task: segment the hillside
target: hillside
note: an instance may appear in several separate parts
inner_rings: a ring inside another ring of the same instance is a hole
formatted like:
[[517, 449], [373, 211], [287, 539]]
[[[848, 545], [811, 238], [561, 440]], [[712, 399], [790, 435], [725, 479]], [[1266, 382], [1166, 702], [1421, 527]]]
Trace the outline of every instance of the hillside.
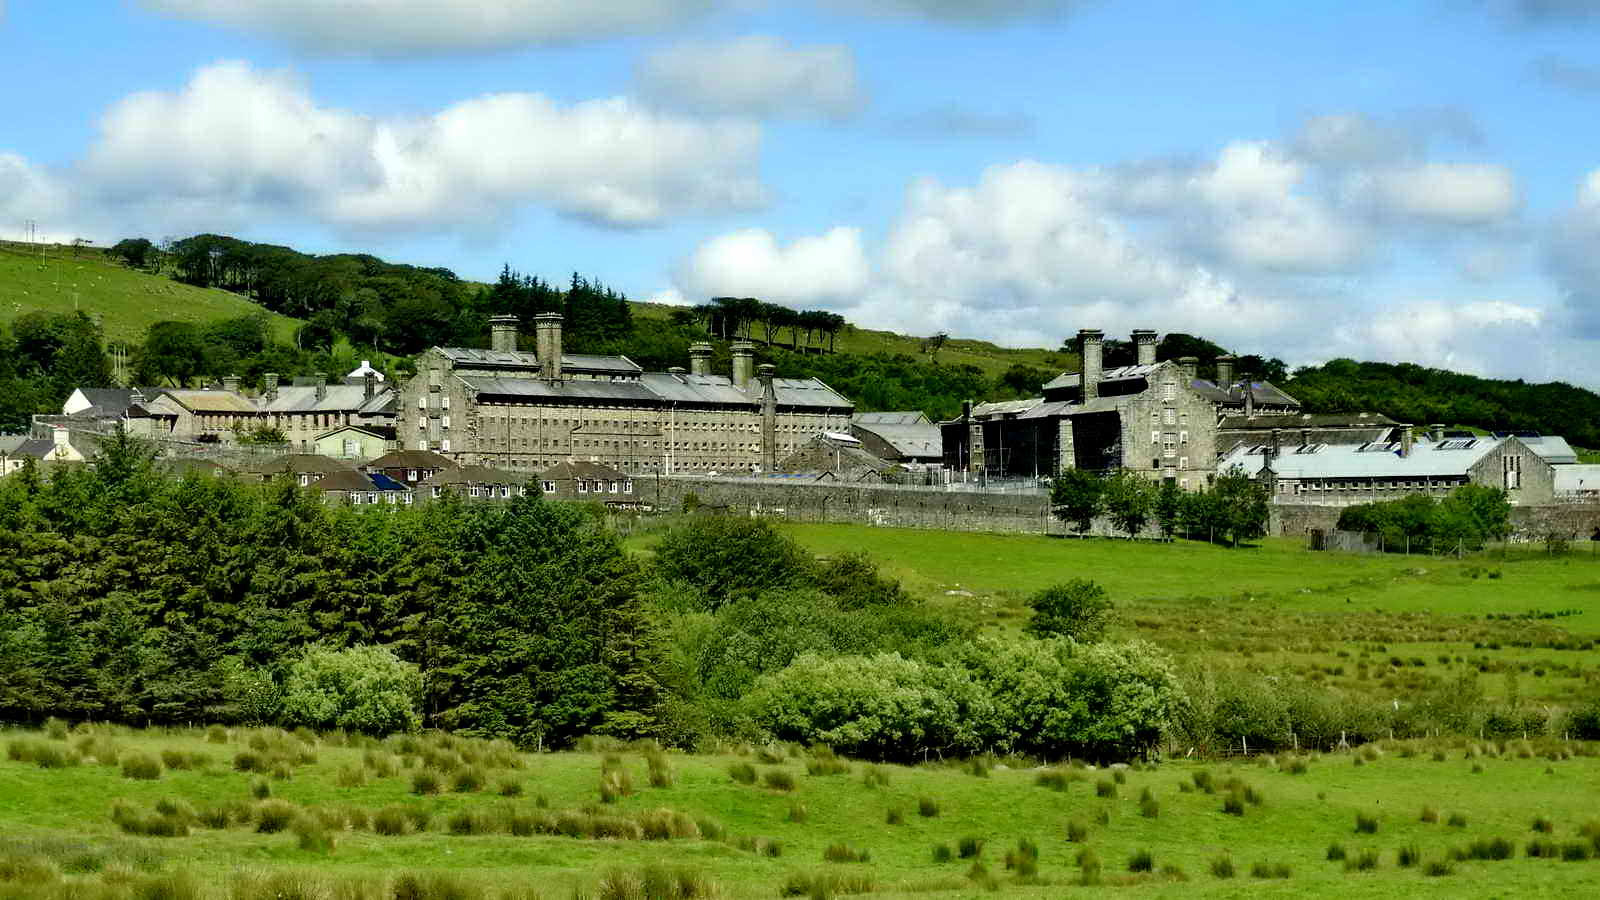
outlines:
[[[14, 242], [0, 242], [0, 321], [8, 321], [28, 312], [63, 313], [80, 309], [99, 319], [106, 339], [112, 342], [142, 341], [147, 326], [163, 319], [201, 323], [266, 311], [242, 296], [221, 290], [189, 286], [159, 274], [129, 268], [107, 257], [102, 250], [46, 245], [42, 260], [36, 248]], [[291, 344], [299, 321], [269, 312], [276, 338]]]

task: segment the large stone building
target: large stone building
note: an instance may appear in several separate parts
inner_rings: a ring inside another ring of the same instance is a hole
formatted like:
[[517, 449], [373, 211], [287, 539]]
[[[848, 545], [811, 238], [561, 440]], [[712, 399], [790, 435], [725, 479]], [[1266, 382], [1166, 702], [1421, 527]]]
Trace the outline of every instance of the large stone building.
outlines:
[[1219, 358], [1217, 381], [1199, 379], [1195, 358], [1156, 361], [1156, 332], [1141, 329], [1132, 333], [1137, 355], [1135, 364], [1107, 369], [1103, 366], [1103, 333], [1093, 329], [1079, 332], [1084, 371], [1063, 374], [1044, 385], [1043, 397], [969, 407], [960, 419], [942, 425], [945, 466], [958, 470], [1002, 477], [1048, 477], [1073, 468], [1101, 471], [1128, 469], [1193, 490], [1203, 487], [1216, 472], [1218, 424], [1222, 416], [1236, 411], [1250, 414], [1298, 411], [1299, 402], [1269, 382], [1235, 378], [1232, 357]]
[[517, 350], [518, 322], [514, 316], [496, 316], [491, 322], [491, 348], [433, 347], [419, 356], [417, 375], [402, 387], [396, 425], [400, 448], [440, 452], [466, 464], [537, 473], [563, 461], [595, 461], [629, 473], [697, 474], [772, 471], [775, 463], [821, 431], [848, 431], [853, 405], [819, 380], [777, 378], [769, 365], [756, 370], [752, 344], [735, 341], [730, 375], [710, 373], [711, 346], [700, 343], [691, 348], [690, 368], [648, 373], [626, 357], [571, 354], [562, 351], [562, 316], [549, 312], [536, 317], [536, 351]]

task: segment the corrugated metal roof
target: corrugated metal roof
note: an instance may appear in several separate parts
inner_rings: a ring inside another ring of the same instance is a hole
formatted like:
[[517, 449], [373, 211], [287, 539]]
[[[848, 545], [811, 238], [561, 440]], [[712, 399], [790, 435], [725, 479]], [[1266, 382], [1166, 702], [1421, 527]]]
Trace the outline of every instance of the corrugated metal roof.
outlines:
[[761, 402], [759, 393], [747, 394], [734, 386], [730, 377], [717, 375], [703, 375], [648, 372], [641, 375], [641, 382], [662, 400], [679, 403], [737, 406], [745, 406]]
[[777, 402], [780, 407], [800, 407], [846, 409], [853, 409], [853, 403], [816, 378], [802, 379], [774, 378], [774, 388]]
[[1600, 465], [1575, 464], [1554, 466], [1554, 489], [1556, 493], [1579, 493], [1600, 492]]
[[[1280, 478], [1392, 478], [1465, 476], [1469, 468], [1503, 442], [1492, 438], [1482, 438], [1474, 441], [1447, 441], [1437, 444], [1424, 440], [1418, 440], [1409, 456], [1402, 456], [1395, 450], [1372, 449], [1370, 445], [1313, 445], [1315, 452], [1301, 452], [1300, 448], [1285, 447], [1272, 463], [1272, 468]], [[1255, 445], [1239, 447], [1228, 453], [1218, 464], [1218, 471], [1226, 471], [1237, 465], [1253, 476], [1261, 471], [1266, 458]]]
[[984, 419], [999, 416], [1021, 414], [1045, 403], [1042, 398], [1036, 397], [1017, 400], [988, 402], [975, 405], [971, 412], [974, 418]]
[[927, 424], [925, 417], [922, 424], [909, 423], [905, 424], [894, 423], [866, 424], [858, 421], [853, 424], [854, 428], [872, 434], [890, 445], [900, 456], [919, 457], [942, 457], [942, 433], [938, 426]]
[[386, 385], [379, 388], [372, 398], [366, 397], [364, 384], [339, 384], [325, 386], [323, 397], [319, 399], [316, 395], [318, 388], [314, 386], [286, 386], [278, 388], [278, 395], [274, 400], [263, 402], [262, 411], [281, 414], [327, 412], [379, 412], [394, 399], [393, 388]]
[[[1161, 368], [1161, 363], [1146, 365], [1132, 365], [1107, 368], [1102, 371], [1101, 382], [1116, 381], [1147, 377]], [[1080, 387], [1082, 382], [1082, 373], [1064, 373], [1044, 385], [1044, 390], [1049, 391], [1067, 388]]]
[[1123, 398], [1119, 397], [1098, 397], [1086, 404], [1066, 401], [1053, 401], [1041, 403], [1016, 418], [1020, 419], [1040, 419], [1061, 416], [1073, 416], [1117, 411]]
[[903, 411], [895, 412], [881, 411], [875, 412], [856, 413], [852, 418], [852, 424], [863, 426], [894, 425], [920, 425], [929, 426], [933, 424], [922, 411]]
[[553, 384], [542, 379], [486, 376], [458, 376], [468, 387], [482, 395], [521, 398], [536, 398], [552, 401], [636, 403], [658, 403], [658, 397], [638, 381], [617, 381], [562, 380]]
[[[480, 348], [438, 347], [438, 351], [457, 364], [480, 368], [498, 368], [525, 371], [537, 370], [539, 366], [537, 354], [526, 351], [500, 351]], [[562, 370], [601, 374], [638, 374], [643, 370], [637, 364], [623, 356], [609, 356], [562, 353]]]

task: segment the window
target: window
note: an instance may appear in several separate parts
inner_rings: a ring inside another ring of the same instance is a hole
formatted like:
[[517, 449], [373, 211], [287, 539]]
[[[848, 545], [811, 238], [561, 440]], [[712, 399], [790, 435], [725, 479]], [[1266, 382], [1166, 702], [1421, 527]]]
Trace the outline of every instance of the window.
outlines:
[[299, 480], [302, 487], [308, 486], [311, 483], [310, 474], [301, 474]]
[[418, 449], [424, 451], [429, 450], [429, 441], [425, 439], [418, 441]]
[[441, 397], [441, 408], [446, 410], [450, 408], [450, 399], [448, 395]]
[[1168, 425], [1172, 425], [1176, 424], [1176, 410], [1172, 408], [1167, 408], [1162, 411], [1163, 424]]
[[471, 497], [478, 497], [480, 493], [477, 485], [472, 485], [469, 489], [469, 493]]
[[408, 491], [404, 493], [403, 503], [406, 505], [411, 505], [414, 498], [412, 492]]
[[1170, 458], [1176, 456], [1176, 436], [1171, 434], [1165, 435], [1162, 443], [1163, 451], [1163, 457]]
[[547, 493], [552, 493], [557, 489], [554, 481], [547, 480], [542, 482], [543, 491]]
[[368, 492], [367, 497], [367, 502], [370, 504], [376, 504], [378, 501], [378, 497], [377, 492]]
[[633, 486], [631, 480], [623, 482], [623, 493], [627, 494], [631, 494]]
[[349, 497], [349, 502], [353, 505], [360, 505], [362, 501], [361, 494], [357, 493], [352, 493]]
[[1186, 443], [1189, 441], [1189, 437], [1187, 431], [1179, 431], [1179, 439], [1180, 443]]
[[1158, 443], [1160, 439], [1160, 434], [1159, 430], [1153, 430], [1151, 433], [1151, 444]]
[[394, 505], [399, 501], [397, 495], [393, 492], [389, 492], [385, 494], [387, 504]]
[[451, 428], [451, 417], [448, 415], [443, 415], [441, 422], [441, 426], [444, 428]]
[[426, 396], [420, 394], [417, 399], [417, 408], [420, 410], [426, 410], [427, 404]]
[[419, 417], [416, 422], [418, 430], [426, 430], [426, 419], [422, 417]]
[[578, 493], [587, 493], [587, 482], [582, 479], [577, 479], [576, 482]]
[[1172, 380], [1168, 380], [1162, 383], [1162, 400], [1165, 402], [1174, 402], [1176, 395], [1176, 382]]
[[510, 485], [501, 485], [501, 498], [509, 498], [511, 494]]
[[418, 470], [412, 469], [408, 471], [408, 480], [414, 482], [418, 480]]
[[615, 494], [619, 492], [619, 485], [617, 481], [612, 481], [609, 485], [610, 493]]
[[1179, 480], [1179, 485], [1180, 489], [1187, 490], [1189, 483], [1188, 479], [1184, 478]]
[[1508, 490], [1520, 489], [1521, 456], [1509, 455], [1503, 458], [1504, 488]]
[[450, 439], [446, 438], [440, 442], [440, 451], [447, 453], [451, 451], [451, 444]]
[[1188, 457], [1179, 457], [1179, 468], [1186, 469], [1189, 467], [1189, 461]]

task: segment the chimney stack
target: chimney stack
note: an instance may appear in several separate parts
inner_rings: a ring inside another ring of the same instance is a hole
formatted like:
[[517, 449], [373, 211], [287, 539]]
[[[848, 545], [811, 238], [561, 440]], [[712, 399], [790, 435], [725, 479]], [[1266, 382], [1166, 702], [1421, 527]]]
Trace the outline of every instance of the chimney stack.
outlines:
[[1445, 424], [1431, 424], [1428, 426], [1431, 440], [1436, 443], [1442, 442], [1445, 428]]
[[1217, 375], [1216, 386], [1226, 393], [1234, 383], [1234, 369], [1237, 358], [1230, 354], [1224, 354], [1216, 358], [1216, 371]]
[[1086, 403], [1098, 397], [1098, 386], [1102, 378], [1103, 370], [1103, 332], [1096, 329], [1083, 329], [1079, 331], [1080, 349], [1082, 358], [1081, 391], [1082, 402]]
[[490, 326], [491, 336], [490, 349], [494, 351], [513, 352], [517, 350], [519, 320], [515, 315], [507, 314], [501, 314], [490, 317]]
[[758, 369], [758, 376], [762, 391], [761, 403], [762, 421], [762, 455], [764, 471], [768, 473], [775, 472], [777, 467], [776, 426], [776, 398], [774, 380], [776, 368], [770, 364], [763, 364]]
[[1255, 415], [1254, 402], [1254, 392], [1251, 377], [1247, 374], [1241, 378], [1244, 400], [1246, 417], [1251, 417]]
[[264, 383], [262, 398], [264, 401], [271, 402], [277, 400], [278, 394], [279, 374], [274, 372], [267, 372], [263, 374], [263, 385]]
[[700, 342], [691, 345], [689, 349], [690, 361], [690, 372], [697, 376], [706, 376], [710, 374], [711, 361], [713, 349], [709, 343]]
[[375, 372], [369, 370], [364, 375], [364, 398], [370, 401], [376, 394], [377, 377]]
[[535, 316], [536, 340], [536, 351], [540, 367], [540, 377], [552, 382], [560, 380], [562, 376], [562, 335], [563, 315], [558, 312], [544, 312]]
[[1136, 346], [1137, 357], [1136, 358], [1137, 364], [1142, 366], [1153, 365], [1156, 361], [1156, 354], [1157, 336], [1155, 331], [1139, 329], [1132, 332], [1133, 340]]
[[1198, 358], [1193, 356], [1184, 356], [1177, 360], [1178, 364], [1186, 379], [1192, 382], [1198, 377]]
[[53, 445], [58, 448], [66, 447], [69, 443], [69, 432], [66, 427], [58, 426], [53, 428]]
[[753, 368], [754, 346], [749, 340], [739, 340], [734, 342], [731, 349], [732, 357], [732, 378], [734, 386], [741, 390], [748, 390], [752, 375]]
[[142, 405], [146, 400], [145, 396], [140, 388], [135, 387], [131, 389], [130, 400], [130, 405]]
[[1301, 447], [1308, 447], [1312, 444], [1311, 431], [1309, 428], [1301, 430]]
[[1400, 433], [1400, 456], [1404, 458], [1408, 457], [1412, 454], [1414, 437], [1413, 438], [1412, 427], [1408, 424], [1399, 425]]
[[241, 384], [239, 376], [235, 375], [229, 375], [222, 378], [222, 386], [224, 390], [229, 392], [238, 393]]
[[1281, 451], [1281, 430], [1275, 428], [1270, 431], [1269, 450], [1269, 458], [1268, 462], [1270, 466], [1272, 460], [1276, 460], [1279, 456]]
[[319, 372], [315, 374], [316, 381], [315, 386], [315, 397], [317, 401], [321, 401], [326, 398], [328, 377], [326, 373]]

